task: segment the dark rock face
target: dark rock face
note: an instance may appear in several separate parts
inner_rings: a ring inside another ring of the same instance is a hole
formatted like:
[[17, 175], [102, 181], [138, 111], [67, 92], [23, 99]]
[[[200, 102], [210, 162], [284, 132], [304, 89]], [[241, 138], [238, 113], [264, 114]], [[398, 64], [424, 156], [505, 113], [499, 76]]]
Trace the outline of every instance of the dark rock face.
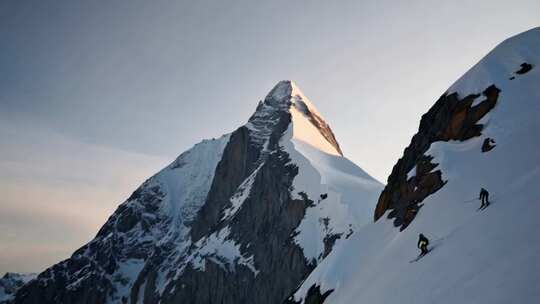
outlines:
[[[393, 168], [385, 188], [379, 197], [374, 216], [375, 222], [389, 209], [388, 218], [394, 219], [394, 225], [402, 230], [406, 228], [414, 218], [421, 206], [421, 202], [428, 196], [443, 187], [445, 183], [442, 178], [441, 170], [432, 171], [439, 165], [432, 162], [432, 157], [425, 155], [431, 144], [438, 141], [458, 140], [463, 141], [475, 137], [480, 136], [483, 125], [476, 123], [495, 107], [500, 90], [496, 86], [492, 85], [484, 90], [483, 97], [478, 94], [472, 94], [461, 99], [456, 93], [443, 95], [427, 113], [422, 116], [418, 133], [414, 135], [409, 145], [404, 151], [403, 155]], [[408, 173], [416, 167], [416, 174], [409, 179], [407, 177]], [[485, 98], [481, 102], [472, 107], [472, 103], [478, 98]]]
[[[84, 257], [73, 257], [48, 269], [39, 275], [37, 280], [33, 280], [18, 291], [16, 295], [15, 303], [41, 303], [45, 304], [62, 303], [82, 303], [86, 304], [97, 303], [105, 303], [108, 292], [113, 288], [110, 282], [106, 277], [106, 273], [93, 261]], [[82, 272], [86, 279], [81, 281], [77, 286], [72, 286], [68, 283], [70, 279], [71, 271], [76, 269]]]
[[334, 291], [333, 289], [325, 291], [324, 293], [321, 293], [320, 286], [316, 285], [312, 285], [308, 290], [305, 298], [303, 302], [297, 302], [291, 297], [283, 303], [286, 304], [298, 304], [302, 303], [307, 304], [323, 304], [327, 297]]
[[[295, 165], [288, 164], [290, 160], [288, 154], [282, 151], [278, 145], [280, 137], [290, 123], [290, 115], [283, 112], [267, 146], [273, 153], [267, 155], [262, 167], [258, 170], [249, 196], [231, 220], [220, 221], [223, 209], [227, 207], [231, 193], [226, 199], [209, 201], [215, 194], [211, 191], [222, 191], [217, 187], [212, 187], [207, 204], [199, 212], [196, 221], [203, 219], [206, 227], [213, 227], [208, 233], [218, 231], [225, 227], [230, 227], [230, 239], [240, 245], [241, 252], [247, 256], [253, 256], [257, 274], [243, 265], [236, 265], [234, 270], [228, 271], [211, 259], [206, 259], [204, 272], [190, 266], [174, 283], [167, 286], [162, 302], [171, 303], [278, 303], [282, 301], [315, 266], [306, 261], [300, 247], [293, 242], [292, 234], [304, 216], [306, 208], [312, 203], [308, 200], [291, 200], [289, 189], [298, 170]], [[223, 165], [237, 162], [227, 162], [227, 148], [218, 170], [242, 172]], [[233, 142], [238, 147], [245, 147], [242, 142]], [[249, 154], [250, 148], [239, 150]], [[219, 182], [233, 182], [235, 178]], [[241, 159], [250, 158], [242, 154]]]
[[482, 145], [481, 150], [483, 153], [488, 152], [495, 148], [496, 147], [495, 142], [492, 138], [485, 138]]
[[205, 203], [199, 211], [197, 216], [191, 226], [191, 236], [193, 241], [197, 241], [211, 230], [218, 221], [221, 215], [220, 213], [238, 187], [254, 169], [255, 164], [259, 158], [261, 152], [259, 147], [250, 143], [249, 136], [249, 130], [245, 127], [241, 127], [232, 134], [230, 140], [225, 149], [222, 159], [218, 165], [211, 188]]
[[335, 234], [327, 234], [324, 239], [324, 250], [322, 258], [326, 257], [330, 253], [334, 246], [336, 241], [341, 238], [343, 234], [342, 233], [339, 233]]
[[19, 289], [37, 276], [37, 274], [31, 273], [23, 274], [8, 272], [0, 279], [0, 303], [8, 303], [15, 295]]
[[[514, 72], [517, 75], [522, 75], [527, 73], [531, 70], [532, 70], [533, 67], [534, 66], [526, 62], [525, 62], [520, 65], [520, 69]], [[513, 80], [514, 80], [516, 76], [512, 76], [508, 79]]]
[[526, 73], [532, 70], [533, 66], [530, 64], [525, 62], [520, 65], [520, 69], [515, 72], [516, 74], [521, 75]]

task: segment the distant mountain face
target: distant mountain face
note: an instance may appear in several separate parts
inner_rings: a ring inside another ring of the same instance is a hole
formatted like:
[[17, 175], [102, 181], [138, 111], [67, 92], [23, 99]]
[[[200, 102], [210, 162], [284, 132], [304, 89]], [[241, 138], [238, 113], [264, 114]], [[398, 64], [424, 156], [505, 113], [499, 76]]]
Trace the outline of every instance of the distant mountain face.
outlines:
[[[540, 279], [540, 243], [536, 232], [540, 229], [539, 212], [540, 146], [539, 141], [540, 127], [540, 27], [511, 38], [500, 44], [447, 90], [421, 119], [418, 132], [395, 165], [384, 189], [379, 198], [374, 215], [376, 222], [366, 225], [345, 242], [336, 247], [323, 262], [319, 264], [287, 303], [321, 304], [346, 303], [536, 303], [540, 297], [538, 286]], [[431, 252], [418, 261], [413, 261], [420, 251], [416, 247], [420, 232], [431, 240]], [[480, 211], [479, 191], [482, 187], [489, 190], [491, 205]]]
[[332, 249], [370, 220], [382, 185], [344, 157], [332, 130], [315, 108], [293, 82], [283, 81], [278, 84], [259, 105], [247, 124], [220, 138], [203, 141], [181, 155], [168, 166], [147, 180], [119, 207], [98, 232], [95, 238], [74, 253], [70, 258], [47, 269], [17, 292], [13, 303], [282, 303]]
[[15, 273], [11, 273], [7, 272], [0, 280], [0, 303], [7, 303], [8, 301], [13, 299], [17, 290], [37, 276], [37, 274], [31, 273], [23, 274]]

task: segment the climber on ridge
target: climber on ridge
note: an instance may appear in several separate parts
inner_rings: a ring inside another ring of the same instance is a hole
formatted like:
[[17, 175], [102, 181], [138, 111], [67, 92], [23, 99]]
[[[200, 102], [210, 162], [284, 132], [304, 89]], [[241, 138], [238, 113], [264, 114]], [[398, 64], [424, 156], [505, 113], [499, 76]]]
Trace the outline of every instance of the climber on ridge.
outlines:
[[427, 248], [429, 244], [429, 240], [421, 233], [419, 234], [419, 238], [417, 246], [421, 251], [421, 257], [429, 252], [428, 248]]
[[479, 209], [483, 209], [489, 206], [490, 205], [489, 200], [489, 193], [486, 189], [482, 188], [481, 189], [479, 196], [479, 200], [481, 200], [481, 205]]

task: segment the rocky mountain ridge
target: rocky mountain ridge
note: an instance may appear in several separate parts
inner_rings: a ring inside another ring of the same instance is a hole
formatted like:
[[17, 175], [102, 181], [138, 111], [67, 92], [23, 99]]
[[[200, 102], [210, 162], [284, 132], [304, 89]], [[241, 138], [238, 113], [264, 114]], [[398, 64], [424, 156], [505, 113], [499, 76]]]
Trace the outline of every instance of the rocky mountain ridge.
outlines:
[[68, 259], [49, 268], [17, 292], [13, 303], [189, 303], [275, 303], [283, 301], [323, 258], [331, 252], [334, 244], [368, 221], [381, 185], [344, 157], [331, 129], [305, 95], [290, 80], [278, 83], [259, 105], [247, 124], [215, 140], [205, 140], [179, 156], [175, 161], [142, 184], [114, 213], [90, 242], [78, 250]]
[[13, 273], [7, 272], [0, 280], [0, 303], [9, 301], [13, 299], [18, 289], [19, 289], [25, 284], [34, 279], [38, 275], [34, 273], [27, 273], [21, 274], [17, 273]]

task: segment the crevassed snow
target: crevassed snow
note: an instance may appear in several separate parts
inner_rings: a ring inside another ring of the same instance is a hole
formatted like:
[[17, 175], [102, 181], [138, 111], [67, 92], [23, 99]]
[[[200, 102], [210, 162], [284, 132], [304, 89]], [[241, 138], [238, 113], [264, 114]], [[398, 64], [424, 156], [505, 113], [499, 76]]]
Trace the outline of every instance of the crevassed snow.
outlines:
[[[483, 131], [483, 136], [463, 142], [441, 142], [433, 144], [427, 154], [433, 155], [448, 182], [442, 189], [425, 199], [423, 208], [405, 231], [399, 232], [384, 215], [378, 222], [367, 225], [351, 237], [348, 242], [342, 242], [313, 272], [294, 296], [300, 300], [312, 284], [321, 285], [322, 291], [334, 289], [324, 304], [367, 303], [537, 303], [540, 296], [538, 285], [540, 281], [540, 244], [538, 240], [540, 205], [537, 200], [540, 195], [540, 160], [538, 136], [540, 132], [540, 68], [540, 29], [536, 28], [504, 42], [453, 85], [449, 92], [457, 91], [461, 94], [478, 93], [493, 83], [502, 90], [497, 105], [490, 113], [489, 123]], [[434, 245], [434, 250], [418, 262], [409, 263], [418, 253], [416, 246], [419, 233], [424, 233]], [[481, 186], [489, 190], [492, 205], [482, 211], [476, 211], [480, 204], [477, 199]], [[533, 70], [512, 80], [508, 79], [523, 61], [534, 64]], [[498, 145], [489, 153], [481, 153], [482, 140], [486, 137], [494, 138]]]
[[[314, 107], [293, 83], [292, 96], [293, 105], [290, 110], [292, 121], [282, 138], [280, 144], [291, 157], [291, 162], [299, 167], [298, 175], [293, 179], [292, 198], [301, 199], [300, 192], [307, 194], [309, 199], [313, 201], [315, 205], [306, 210], [306, 214], [296, 231], [295, 241], [302, 247], [305, 256], [309, 259], [320, 260], [324, 251], [324, 238], [333, 234], [342, 234], [343, 238], [357, 228], [367, 223], [371, 220], [377, 197], [382, 189], [382, 185], [349, 160], [341, 156], [336, 150], [322, 135], [303, 113], [294, 107], [294, 102], [302, 101], [308, 107], [310, 111], [319, 115]], [[328, 196], [324, 199], [320, 198], [323, 194]]]

